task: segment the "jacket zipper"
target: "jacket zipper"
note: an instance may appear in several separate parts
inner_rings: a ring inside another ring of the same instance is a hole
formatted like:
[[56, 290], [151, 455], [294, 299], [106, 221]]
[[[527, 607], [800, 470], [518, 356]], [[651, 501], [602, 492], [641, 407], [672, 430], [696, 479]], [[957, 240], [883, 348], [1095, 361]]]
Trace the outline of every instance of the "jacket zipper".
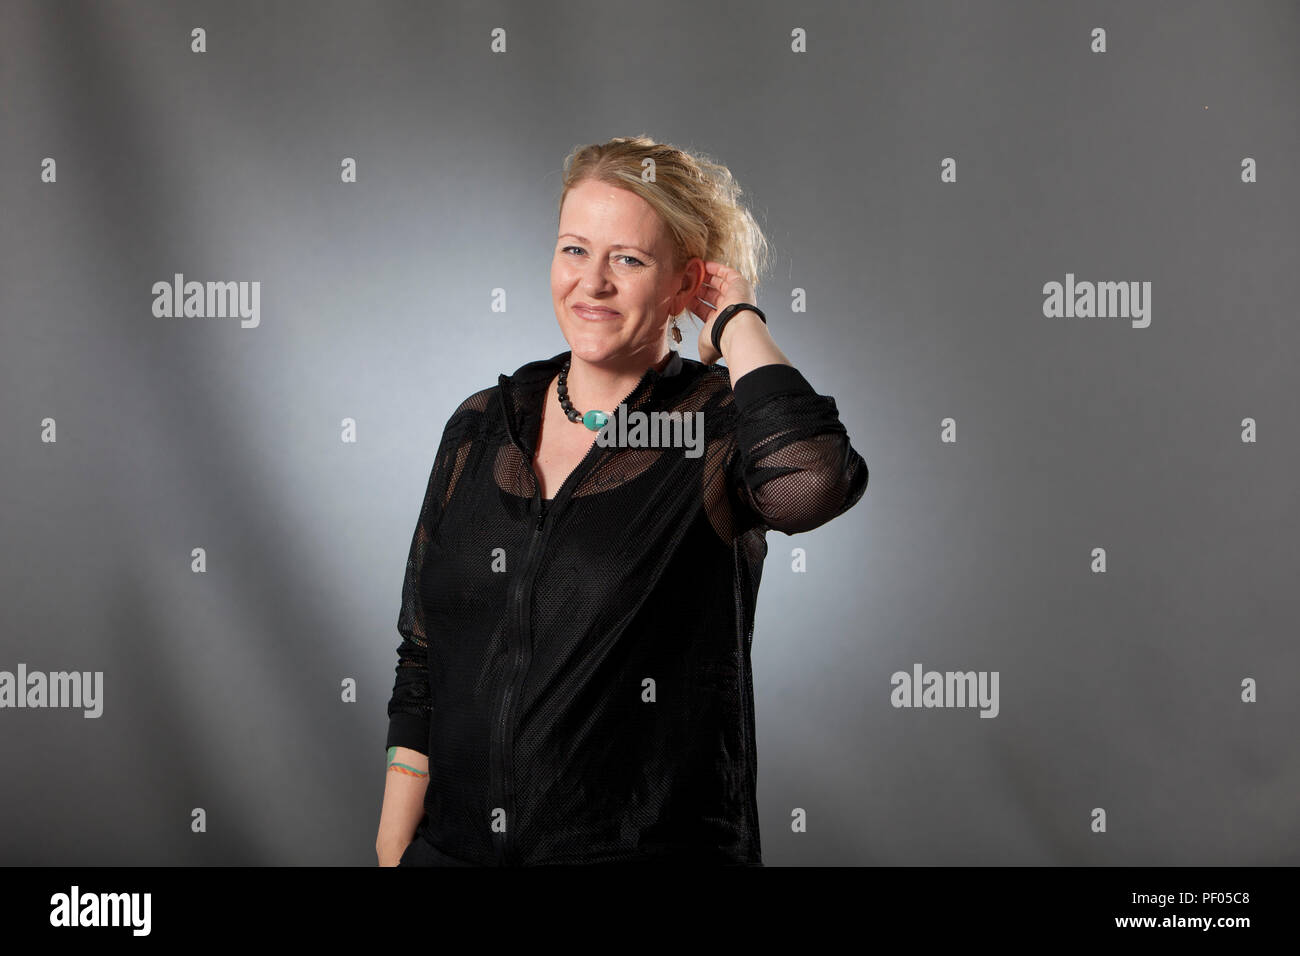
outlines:
[[546, 512], [545, 505], [541, 502], [540, 487], [534, 474], [535, 500], [538, 506], [538, 517], [531, 535], [518, 582], [515, 589], [514, 601], [518, 614], [515, 622], [517, 640], [509, 677], [504, 689], [497, 729], [499, 735], [500, 775], [502, 797], [501, 805], [505, 813], [505, 833], [501, 845], [500, 859], [505, 865], [513, 865], [517, 862], [513, 844], [514, 812], [513, 782], [510, 768], [513, 762], [513, 735], [507, 731], [513, 701], [518, 692], [517, 683], [527, 669], [522, 665], [524, 654], [531, 593], [532, 559], [542, 538]]
[[[515, 622], [517, 642], [503, 692], [499, 718], [496, 724], [499, 781], [502, 798], [497, 805], [505, 812], [505, 837], [498, 842], [498, 862], [504, 865], [516, 865], [518, 860], [514, 845], [513, 728], [508, 725], [512, 706], [518, 696], [521, 679], [526, 673], [525, 652], [531, 658], [531, 639], [530, 628], [532, 579], [536, 569], [533, 562], [541, 554], [547, 510], [541, 499], [540, 485], [532, 464], [533, 453], [529, 451], [527, 464], [533, 483], [537, 515], [514, 594], [517, 613]], [[589, 462], [606, 449], [594, 441], [586, 454], [565, 480], [552, 499], [552, 513], [572, 484], [583, 477]], [[631, 392], [616, 405], [609, 417], [612, 423], [617, 415], [617, 407], [630, 401], [638, 394], [649, 377], [648, 372]]]

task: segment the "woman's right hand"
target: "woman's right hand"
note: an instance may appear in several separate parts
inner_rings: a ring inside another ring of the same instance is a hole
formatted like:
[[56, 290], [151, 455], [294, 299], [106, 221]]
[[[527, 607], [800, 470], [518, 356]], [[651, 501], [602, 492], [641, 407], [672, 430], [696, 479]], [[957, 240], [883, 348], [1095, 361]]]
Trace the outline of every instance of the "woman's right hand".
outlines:
[[408, 840], [404, 842], [398, 841], [389, 841], [376, 844], [378, 867], [396, 867], [407, 849], [414, 840]]

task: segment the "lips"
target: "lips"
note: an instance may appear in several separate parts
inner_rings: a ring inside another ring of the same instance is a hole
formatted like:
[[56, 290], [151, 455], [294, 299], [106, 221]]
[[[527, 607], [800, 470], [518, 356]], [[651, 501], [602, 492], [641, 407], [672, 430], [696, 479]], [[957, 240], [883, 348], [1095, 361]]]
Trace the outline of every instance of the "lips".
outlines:
[[619, 313], [614, 311], [601, 308], [592, 308], [580, 305], [576, 305], [572, 307], [574, 312], [580, 317], [592, 321], [603, 321], [612, 319], [618, 317]]

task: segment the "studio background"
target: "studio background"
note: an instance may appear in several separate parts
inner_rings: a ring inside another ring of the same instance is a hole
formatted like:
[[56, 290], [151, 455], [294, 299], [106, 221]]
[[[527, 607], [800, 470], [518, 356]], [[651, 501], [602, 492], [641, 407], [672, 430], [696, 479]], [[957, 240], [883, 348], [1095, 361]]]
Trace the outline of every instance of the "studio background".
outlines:
[[[840, 518], [803, 536], [770, 532], [753, 651], [763, 852], [767, 865], [968, 864], [1247, 865], [1300, 863], [1297, 599], [1297, 186], [1300, 7], [1294, 3], [289, 3], [6, 2], [0, 9], [0, 396], [4, 442], [0, 669], [104, 671], [103, 712], [0, 708], [0, 862], [8, 864], [374, 865], [403, 568], [439, 434], [458, 401], [523, 364], [564, 350], [548, 291], [563, 157], [575, 145], [644, 132], [728, 164], [773, 244], [776, 264], [757, 292], [775, 340], [820, 393], [831, 395], [872, 476], [863, 501]], [[999, 672], [999, 713], [892, 707], [892, 673], [925, 669]], [[237, 318], [155, 318], [152, 285], [188, 280], [261, 282], [260, 325], [244, 329]], [[1150, 320], [1044, 317], [1043, 285], [1076, 281], [1151, 282]], [[206, 30], [206, 53], [190, 52], [194, 27]], [[791, 571], [793, 547], [806, 549], [806, 573]], [[206, 549], [207, 572], [190, 570], [194, 547]], [[357, 160], [357, 183], [340, 181], [345, 159]], [[693, 322], [680, 348], [697, 358]]]

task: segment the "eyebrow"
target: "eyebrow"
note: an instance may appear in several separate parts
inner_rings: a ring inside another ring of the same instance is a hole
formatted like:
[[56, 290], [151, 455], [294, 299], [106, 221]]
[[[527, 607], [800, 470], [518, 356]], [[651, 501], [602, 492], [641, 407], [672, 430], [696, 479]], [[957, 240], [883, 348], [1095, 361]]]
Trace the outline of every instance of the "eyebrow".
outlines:
[[[649, 256], [649, 252], [644, 247], [628, 244], [620, 244], [612, 244], [611, 249], [621, 249], [630, 248]], [[581, 242], [590, 244], [590, 240], [577, 234], [569, 233], [564, 233], [557, 238], [562, 239], [567, 236], [576, 239]]]

